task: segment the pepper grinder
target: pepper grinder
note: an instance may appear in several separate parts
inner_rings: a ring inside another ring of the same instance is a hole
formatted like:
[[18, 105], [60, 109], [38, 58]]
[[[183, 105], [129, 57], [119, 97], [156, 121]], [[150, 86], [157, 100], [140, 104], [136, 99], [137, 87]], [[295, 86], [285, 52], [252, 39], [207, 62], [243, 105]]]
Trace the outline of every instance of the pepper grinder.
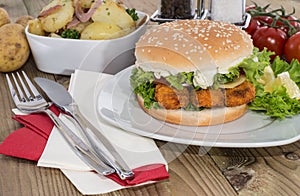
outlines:
[[195, 4], [194, 0], [160, 0], [158, 11], [158, 16], [163, 19], [190, 19], [194, 18], [195, 14]]
[[159, 0], [158, 8], [153, 14], [150, 18], [152, 22], [160, 22], [158, 23], [168, 22], [176, 20], [197, 19], [205, 19], [208, 13], [208, 12], [207, 8], [206, 10], [204, 5], [205, 0]]

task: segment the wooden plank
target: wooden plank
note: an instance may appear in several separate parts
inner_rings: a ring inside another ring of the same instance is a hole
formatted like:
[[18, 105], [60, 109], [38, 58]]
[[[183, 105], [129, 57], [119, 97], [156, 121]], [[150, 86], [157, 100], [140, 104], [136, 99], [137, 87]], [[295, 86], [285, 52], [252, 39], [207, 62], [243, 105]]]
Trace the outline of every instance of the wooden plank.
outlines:
[[[298, 195], [300, 191], [300, 185], [296, 182], [300, 182], [300, 141], [299, 141], [292, 144], [278, 147], [268, 148], [252, 148], [248, 149], [224, 148], [213, 148], [208, 152], [218, 166], [223, 174], [228, 180], [237, 192], [241, 195], [254, 195], [252, 194], [261, 195]], [[273, 0], [270, 5], [270, 9], [280, 8], [283, 4], [283, 6], [289, 14], [293, 9], [293, 7], [297, 8], [295, 16], [300, 17], [300, 1], [291, 1]], [[270, 3], [270, 1], [262, 0], [256, 3], [259, 5], [264, 6]], [[248, 5], [252, 4], [251, 0], [246, 2]]]
[[[202, 151], [202, 148], [195, 146], [190, 146], [161, 142], [157, 142], [163, 154], [169, 162], [170, 179], [162, 182], [145, 186], [126, 189], [103, 195], [221, 195], [236, 195], [237, 193], [243, 195], [253, 194], [260, 195], [279, 195], [297, 195], [300, 191], [299, 185], [300, 167], [299, 159], [300, 155], [300, 142], [280, 147], [268, 148], [254, 148], [247, 149], [225, 148], [213, 148], [207, 153]], [[76, 189], [60, 171], [56, 169], [38, 168], [34, 162], [4, 156], [0, 154], [0, 195], [81, 195]], [[5, 79], [3, 73], [0, 76], [0, 126], [0, 140], [1, 142], [14, 130], [22, 126], [12, 120], [10, 109], [14, 107], [8, 91]], [[46, 4], [48, 0], [31, 1], [27, 0], [2, 0], [0, 6], [7, 8], [12, 18], [16, 18], [22, 15], [27, 14], [35, 16], [39, 13], [41, 7]], [[27, 63], [23, 68], [31, 78], [38, 76], [44, 77], [56, 80], [68, 87], [69, 77], [49, 74], [41, 72], [37, 69], [31, 56]], [[157, 8], [157, 1], [124, 0], [128, 7], [134, 7], [139, 10], [152, 14]], [[274, 0], [272, 3], [272, 8], [277, 8], [283, 4], [289, 11], [294, 6], [299, 8], [299, 1], [284, 1]], [[258, 3], [264, 6], [268, 1], [263, 0]], [[246, 1], [249, 5], [252, 2]], [[296, 14], [299, 16], [299, 9]]]
[[[40, 168], [36, 166], [35, 162], [0, 155], [0, 168], [1, 166], [0, 175], [0, 195], [77, 195], [81, 195], [77, 190], [59, 170], [55, 169]], [[5, 85], [0, 85], [1, 94], [0, 95], [0, 115], [1, 129], [0, 140], [1, 142], [13, 131], [23, 126], [11, 119], [12, 113], [7, 111], [14, 107], [12, 100], [9, 94], [4, 75], [0, 74], [0, 82]], [[14, 21], [19, 16], [28, 14], [34, 16], [38, 14], [42, 6], [46, 4], [49, 1], [24, 1], [24, 3], [20, 0], [13, 0], [9, 1], [2, 1], [0, 6], [7, 9], [11, 17]], [[144, 186], [141, 188], [134, 188], [117, 191], [113, 193], [105, 194], [104, 195], [153, 195], [171, 195], [168, 187], [169, 181], [165, 181], [160, 183]], [[21, 68], [27, 72], [27, 73], [30, 78], [37, 77], [37, 76], [44, 77], [56, 80], [68, 87], [70, 77], [44, 73], [36, 69], [32, 56], [26, 64]]]
[[234, 191], [229, 183], [216, 166], [214, 162], [206, 152], [203, 152], [199, 146], [191, 146], [179, 144], [172, 143], [168, 142], [168, 143], [159, 144], [160, 150], [163, 154], [165, 158], [169, 163], [170, 173], [171, 179], [170, 177], [171, 188], [174, 194], [179, 195], [222, 195], [236, 195], [236, 192]]
[[271, 0], [273, 1], [265, 0], [253, 1], [247, 0], [247, 5], [249, 5], [253, 3], [251, 2], [255, 2], [259, 5], [262, 6], [262, 7], [267, 5], [270, 4], [269, 10], [281, 8], [282, 5], [286, 10], [286, 12], [287, 14], [292, 12], [293, 8], [295, 8], [296, 9], [295, 16], [300, 17], [300, 11], [299, 6], [300, 8], [300, 2], [296, 0]]
[[20, 159], [17, 159], [0, 155], [0, 166], [1, 168], [0, 173], [1, 177], [0, 182], [0, 195], [30, 195], [34, 196], [43, 195], [50, 195], [48, 196], [57, 195], [81, 195], [73, 186], [64, 176], [59, 170], [55, 169], [48, 169], [37, 167], [35, 163], [33, 162]]
[[28, 0], [23, 0], [24, 3], [26, 7], [28, 14], [32, 16], [37, 17], [37, 16], [40, 12], [42, 7], [43, 7], [49, 3], [51, 1], [47, 0], [40, 0], [36, 1]]
[[20, 16], [29, 14], [27, 12], [27, 10], [23, 2], [24, 1], [16, 0], [1, 0], [0, 5], [0, 7], [2, 7], [8, 11], [10, 17], [12, 22], [14, 22], [16, 18], [18, 18]]
[[267, 194], [274, 195], [278, 194], [282, 195], [286, 194], [291, 195], [297, 195], [300, 191], [300, 180], [300, 141], [299, 141], [289, 145], [266, 148], [233, 149], [229, 148], [213, 148], [208, 152], [218, 166], [223, 174], [239, 194], [259, 194], [263, 195]]
[[160, 1], [156, 0], [149, 1], [143, 0], [123, 0], [124, 4], [128, 6], [130, 8], [135, 8], [135, 9], [149, 14], [150, 15], [155, 12], [155, 11], [158, 7], [158, 2]]
[[[75, 195], [81, 195], [76, 189], [65, 177], [58, 169], [49, 169], [37, 167], [35, 162], [0, 155], [0, 195]], [[0, 99], [0, 121], [1, 129], [0, 140], [1, 142], [13, 131], [23, 126], [22, 125], [11, 119], [12, 113], [10, 108], [14, 108], [14, 104], [9, 93], [4, 75], [5, 74], [1, 74], [0, 81], [0, 92], [1, 90]], [[20, 16], [25, 15], [31, 15], [33, 16], [40, 11], [40, 5], [43, 5], [47, 1], [28, 1], [14, 0], [2, 0], [0, 6], [7, 10], [13, 22]], [[37, 70], [32, 57], [30, 57], [26, 64], [22, 68], [28, 74], [30, 78], [38, 76], [53, 78], [55, 76], [43, 73]], [[38, 6], [28, 6], [35, 9], [27, 10], [28, 3], [38, 3]]]

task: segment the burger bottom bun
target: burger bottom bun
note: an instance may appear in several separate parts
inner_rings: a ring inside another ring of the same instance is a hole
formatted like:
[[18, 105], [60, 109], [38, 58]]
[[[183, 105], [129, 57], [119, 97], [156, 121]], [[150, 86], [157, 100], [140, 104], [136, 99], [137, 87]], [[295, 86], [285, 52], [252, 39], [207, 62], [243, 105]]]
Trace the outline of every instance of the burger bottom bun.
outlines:
[[245, 114], [247, 110], [247, 106], [246, 104], [234, 107], [222, 107], [218, 108], [206, 109], [199, 111], [172, 110], [160, 109], [148, 109], [144, 107], [144, 101], [142, 97], [138, 95], [137, 98], [139, 104], [144, 111], [155, 118], [162, 121], [174, 124], [190, 126], [205, 126], [221, 124], [235, 120], [239, 118]]

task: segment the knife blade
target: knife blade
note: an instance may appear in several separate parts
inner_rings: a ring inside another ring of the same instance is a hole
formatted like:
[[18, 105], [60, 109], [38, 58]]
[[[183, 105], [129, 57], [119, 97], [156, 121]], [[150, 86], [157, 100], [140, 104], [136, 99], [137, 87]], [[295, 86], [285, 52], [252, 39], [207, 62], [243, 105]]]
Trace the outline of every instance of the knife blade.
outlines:
[[[81, 131], [81, 133], [84, 138], [94, 150], [95, 152], [104, 163], [113, 168], [118, 175], [122, 180], [134, 177], [134, 174], [129, 168], [125, 162], [114, 148], [110, 141], [88, 121], [80, 111], [78, 106], [70, 94], [65, 87], [58, 83], [54, 81], [45, 78], [37, 77], [33, 79], [36, 80], [35, 81], [47, 95], [52, 102], [58, 107], [71, 116], [77, 124]], [[116, 162], [111, 159], [98, 145], [104, 146], [111, 154], [116, 160]]]

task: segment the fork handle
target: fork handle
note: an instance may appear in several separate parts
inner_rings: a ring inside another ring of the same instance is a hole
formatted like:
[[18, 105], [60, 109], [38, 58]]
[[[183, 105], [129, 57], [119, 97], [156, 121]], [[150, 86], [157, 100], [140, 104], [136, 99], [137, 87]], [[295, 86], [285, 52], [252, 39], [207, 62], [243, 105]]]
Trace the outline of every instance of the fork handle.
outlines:
[[64, 138], [71, 147], [72, 149], [81, 159], [83, 161], [92, 168], [98, 173], [100, 174], [107, 175], [114, 173], [115, 171], [114, 169], [110, 167], [105, 164], [100, 160], [97, 157], [90, 148], [89, 146], [88, 146], [75, 134], [73, 132], [61, 119], [54, 114], [51, 110], [48, 109], [44, 111], [50, 118], [58, 129]]

